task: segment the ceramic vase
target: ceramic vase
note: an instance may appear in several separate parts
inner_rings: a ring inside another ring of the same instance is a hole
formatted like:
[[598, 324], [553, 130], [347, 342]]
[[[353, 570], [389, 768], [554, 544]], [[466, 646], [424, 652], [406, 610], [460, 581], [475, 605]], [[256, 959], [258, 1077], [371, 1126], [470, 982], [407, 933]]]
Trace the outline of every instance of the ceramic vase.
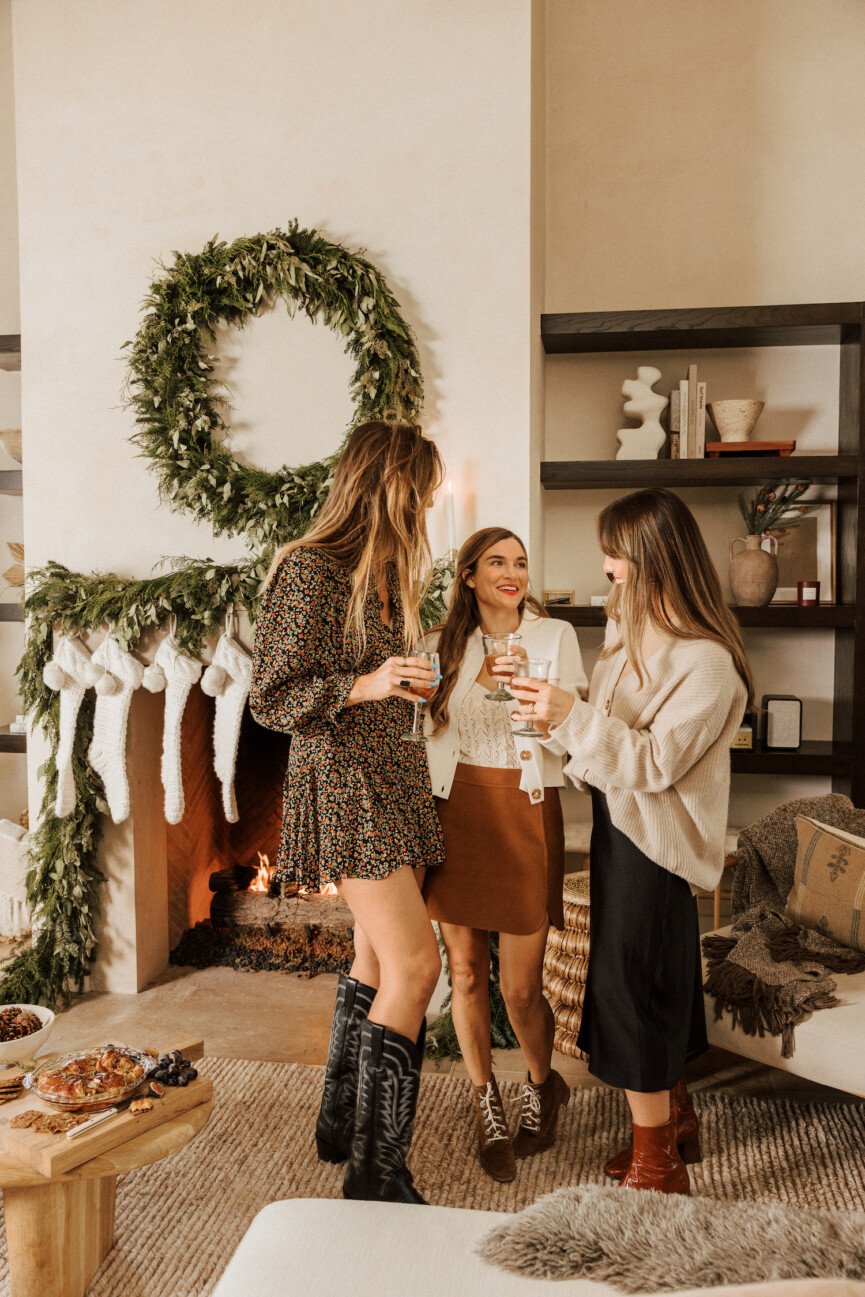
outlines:
[[[778, 585], [777, 541], [773, 536], [752, 535], [735, 538], [730, 545], [730, 585], [734, 604], [747, 607], [766, 606], [771, 600]], [[737, 551], [737, 544], [745, 547]], [[762, 547], [768, 543], [768, 550]]]

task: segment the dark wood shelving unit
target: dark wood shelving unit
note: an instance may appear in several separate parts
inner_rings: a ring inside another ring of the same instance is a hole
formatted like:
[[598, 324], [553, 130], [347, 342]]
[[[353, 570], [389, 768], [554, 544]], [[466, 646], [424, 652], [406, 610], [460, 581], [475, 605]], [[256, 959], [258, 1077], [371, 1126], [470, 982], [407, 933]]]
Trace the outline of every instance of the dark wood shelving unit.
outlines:
[[541, 483], [545, 490], [630, 489], [663, 486], [672, 488], [746, 486], [774, 480], [785, 481], [807, 480], [824, 483], [856, 482], [859, 469], [857, 456], [798, 456], [773, 456], [692, 460], [546, 461], [541, 464]]
[[22, 606], [18, 604], [4, 603], [0, 603], [0, 622], [24, 622], [24, 611]]
[[800, 775], [818, 775], [849, 778], [852, 754], [850, 745], [828, 741], [804, 740], [799, 749], [790, 751], [757, 749], [751, 750], [731, 749], [731, 766], [733, 773]]
[[20, 733], [11, 733], [8, 725], [4, 726], [0, 726], [0, 753], [25, 753], [27, 749], [27, 738], [26, 734]]
[[[768, 481], [806, 480], [837, 485], [836, 572], [836, 604], [807, 609], [786, 605], [735, 609], [742, 627], [770, 629], [831, 629], [834, 633], [833, 740], [804, 742], [796, 752], [732, 751], [732, 768], [735, 773], [828, 776], [835, 791], [846, 793], [857, 806], [865, 806], [865, 525], [860, 525], [860, 503], [865, 496], [865, 302], [668, 310], [547, 314], [541, 316], [541, 337], [548, 355], [612, 352], [693, 351], [721, 348], [829, 345], [839, 348], [839, 430], [837, 454], [751, 457], [674, 461], [552, 461], [541, 464], [541, 482], [544, 490], [624, 490], [655, 486], [674, 488], [745, 487]], [[550, 613], [577, 626], [604, 626], [604, 609], [551, 606]]]
[[[807, 608], [794, 605], [779, 604], [762, 607], [732, 607], [742, 627], [776, 629], [815, 630], [855, 626], [855, 610], [852, 606], [840, 605], [822, 605], [815, 608]], [[547, 611], [550, 616], [579, 627], [603, 627], [607, 621], [604, 607], [547, 605]]]

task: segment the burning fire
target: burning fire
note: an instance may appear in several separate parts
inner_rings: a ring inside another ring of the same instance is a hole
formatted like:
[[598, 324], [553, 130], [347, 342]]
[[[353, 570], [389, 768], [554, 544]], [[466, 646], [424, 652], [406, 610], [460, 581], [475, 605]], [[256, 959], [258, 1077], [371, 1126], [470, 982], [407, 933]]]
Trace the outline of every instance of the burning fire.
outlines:
[[[249, 891], [268, 894], [271, 881], [276, 867], [271, 865], [267, 855], [258, 851], [258, 864], [256, 873], [248, 888]], [[327, 883], [317, 892], [301, 888], [300, 892], [305, 894], [334, 896], [338, 894], [336, 886], [331, 883]]]
[[249, 886], [248, 890], [253, 892], [266, 893], [269, 891], [270, 883], [274, 870], [270, 864], [268, 856], [258, 851], [258, 865], [256, 874]]

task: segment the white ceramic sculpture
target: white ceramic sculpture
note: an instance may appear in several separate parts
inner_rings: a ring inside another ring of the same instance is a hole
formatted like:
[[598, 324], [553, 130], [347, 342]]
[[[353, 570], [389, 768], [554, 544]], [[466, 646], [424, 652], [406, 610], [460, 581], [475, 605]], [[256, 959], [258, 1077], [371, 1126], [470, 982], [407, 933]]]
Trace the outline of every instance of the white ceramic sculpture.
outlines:
[[616, 456], [617, 460], [651, 459], [657, 457], [667, 437], [658, 419], [668, 404], [668, 399], [652, 390], [653, 385], [661, 379], [661, 371], [651, 366], [639, 366], [636, 379], [625, 379], [622, 388], [622, 395], [627, 398], [623, 408], [625, 415], [642, 420], [638, 427], [621, 429], [616, 433], [620, 446]]

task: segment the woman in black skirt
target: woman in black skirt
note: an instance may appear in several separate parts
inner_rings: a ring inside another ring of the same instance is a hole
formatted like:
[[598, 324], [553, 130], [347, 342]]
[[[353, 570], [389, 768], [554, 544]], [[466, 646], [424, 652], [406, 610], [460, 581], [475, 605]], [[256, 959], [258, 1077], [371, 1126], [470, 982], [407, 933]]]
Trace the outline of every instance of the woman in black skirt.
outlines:
[[695, 891], [714, 888], [722, 871], [730, 779], [730, 742], [753, 698], [753, 683], [738, 625], [723, 598], [718, 577], [692, 513], [674, 494], [660, 489], [637, 492], [607, 507], [599, 518], [599, 539], [607, 575], [613, 583], [604, 648], [592, 678], [588, 703], [553, 686], [514, 678], [510, 688], [523, 704], [519, 714], [548, 724], [547, 746], [570, 757], [564, 771], [577, 786], [591, 793], [594, 819], [591, 847], [591, 947], [579, 1044], [588, 1054], [591, 1074], [626, 1092], [633, 1120], [633, 1144], [607, 1162], [606, 1171], [625, 1186], [688, 1194], [690, 1187], [686, 1163], [700, 1160], [698, 1123], [681, 1076], [686, 1060], [707, 1049]]

